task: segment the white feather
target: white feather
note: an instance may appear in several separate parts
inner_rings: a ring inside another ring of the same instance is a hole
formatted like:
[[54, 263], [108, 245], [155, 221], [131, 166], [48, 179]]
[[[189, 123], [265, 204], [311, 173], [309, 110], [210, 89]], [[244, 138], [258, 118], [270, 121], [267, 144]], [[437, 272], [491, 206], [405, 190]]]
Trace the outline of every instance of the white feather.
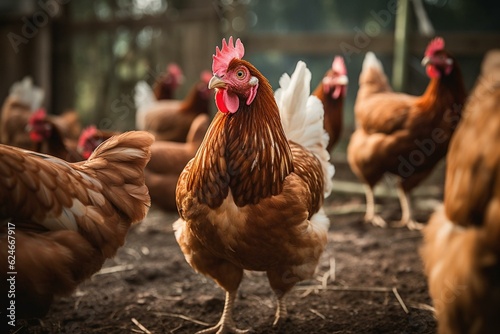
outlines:
[[147, 112], [147, 108], [151, 106], [156, 100], [153, 92], [150, 86], [144, 81], [139, 81], [135, 87], [134, 96], [134, 100], [136, 107], [136, 130], [145, 130], [145, 116]]
[[311, 73], [304, 62], [299, 61], [291, 77], [285, 73], [279, 80], [280, 87], [275, 93], [276, 101], [279, 109], [283, 127], [288, 139], [298, 143], [306, 148], [318, 157], [322, 165], [325, 178], [325, 197], [330, 194], [332, 187], [332, 180], [334, 173], [334, 166], [329, 162], [330, 154], [326, 149], [329, 137], [327, 133], [324, 129], [324, 113], [323, 106], [320, 100], [314, 96], [310, 96], [310, 89]]
[[381, 62], [380, 61], [372, 51], [366, 53], [362, 66], [362, 71], [365, 71], [370, 68], [375, 68], [379, 70], [380, 72], [384, 73], [384, 70]]
[[14, 83], [10, 89], [9, 96], [15, 97], [18, 101], [25, 105], [30, 106], [31, 111], [34, 111], [40, 108], [44, 97], [44, 92], [42, 88], [33, 85], [33, 81], [31, 77], [27, 76], [28, 77], [24, 77], [22, 81]]

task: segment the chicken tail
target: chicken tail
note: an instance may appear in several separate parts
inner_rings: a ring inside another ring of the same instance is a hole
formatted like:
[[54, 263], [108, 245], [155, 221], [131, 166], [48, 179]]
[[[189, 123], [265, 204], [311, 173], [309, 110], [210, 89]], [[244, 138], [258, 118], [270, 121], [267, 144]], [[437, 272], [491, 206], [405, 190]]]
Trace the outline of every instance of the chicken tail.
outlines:
[[330, 194], [332, 187], [332, 180], [334, 173], [334, 167], [329, 161], [331, 156], [326, 149], [329, 140], [328, 135], [324, 128], [324, 114], [323, 105], [317, 97], [310, 95], [310, 89], [311, 73], [304, 62], [299, 61], [291, 77], [285, 73], [279, 80], [280, 88], [275, 92], [275, 96], [280, 112], [283, 127], [288, 139], [297, 143], [303, 146], [314, 154], [321, 162], [323, 169], [325, 181], [325, 187], [324, 192], [326, 197]]
[[147, 112], [147, 108], [153, 104], [156, 99], [153, 91], [151, 87], [144, 81], [140, 81], [135, 85], [134, 100], [136, 108], [136, 130], [145, 130], [145, 115]]
[[28, 106], [33, 111], [38, 110], [41, 106], [44, 96], [44, 90], [41, 88], [33, 85], [33, 81], [31, 77], [27, 76], [21, 81], [13, 84], [10, 89], [9, 96], [17, 101], [22, 104]]
[[143, 171], [151, 156], [151, 151], [150, 147], [154, 140], [153, 135], [143, 131], [131, 131], [123, 134], [112, 137], [98, 146], [83, 166], [94, 171], [97, 179], [101, 181], [106, 187], [103, 191], [103, 195], [129, 220], [133, 222], [137, 222], [144, 218], [148, 211], [150, 206], [150, 198], [147, 187], [144, 182], [144, 175]]
[[362, 69], [359, 80], [360, 89], [367, 89], [368, 87], [370, 93], [376, 93], [386, 91], [393, 91], [389, 84], [381, 62], [380, 61], [373, 52], [367, 52], [362, 65]]

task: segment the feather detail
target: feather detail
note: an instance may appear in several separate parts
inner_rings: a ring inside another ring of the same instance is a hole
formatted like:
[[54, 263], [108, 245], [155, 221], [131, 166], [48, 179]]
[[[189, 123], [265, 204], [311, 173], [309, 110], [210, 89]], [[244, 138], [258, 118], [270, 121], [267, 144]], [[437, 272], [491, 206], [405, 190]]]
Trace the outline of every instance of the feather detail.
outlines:
[[33, 85], [33, 81], [31, 77], [27, 76], [28, 77], [24, 77], [22, 81], [14, 83], [10, 89], [9, 96], [14, 97], [18, 102], [23, 104], [29, 106], [31, 111], [37, 110], [40, 108], [44, 98], [44, 91], [40, 88]]
[[323, 106], [320, 100], [316, 97], [310, 95], [310, 87], [311, 73], [304, 62], [299, 61], [294, 72], [291, 77], [284, 73], [280, 80], [280, 87], [275, 94], [276, 99], [280, 112], [283, 127], [288, 139], [297, 143], [303, 146], [317, 157], [321, 163], [324, 175], [325, 186], [324, 191], [325, 196], [330, 195], [332, 188], [332, 180], [334, 173], [334, 166], [329, 162], [330, 156], [326, 148], [328, 144], [329, 137], [324, 128], [324, 121]]
[[136, 129], [141, 130], [145, 130], [146, 126], [146, 122], [145, 117], [149, 108], [156, 100], [155, 96], [151, 87], [144, 81], [140, 81], [135, 85], [134, 96], [134, 100], [136, 108]]
[[362, 66], [362, 72], [364, 72], [371, 68], [375, 69], [383, 73], [384, 73], [383, 65], [373, 52], [372, 53], [371, 51], [366, 53]]

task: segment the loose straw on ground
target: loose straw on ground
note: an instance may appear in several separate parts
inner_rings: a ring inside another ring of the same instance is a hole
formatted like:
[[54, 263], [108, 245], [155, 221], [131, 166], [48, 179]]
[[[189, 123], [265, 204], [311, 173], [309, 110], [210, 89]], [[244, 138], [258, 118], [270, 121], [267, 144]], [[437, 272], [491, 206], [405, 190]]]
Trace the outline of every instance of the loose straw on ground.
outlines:
[[147, 334], [152, 334], [149, 330], [142, 325], [137, 319], [133, 318], [131, 318], [131, 321], [143, 332]]
[[173, 317], [181, 319], [192, 322], [196, 324], [197, 324], [205, 326], [209, 326], [210, 324], [187, 316], [182, 314], [169, 313], [163, 312], [155, 312], [156, 315]]
[[134, 265], [128, 264], [126, 265], [121, 265], [110, 267], [104, 268], [95, 274], [93, 275], [95, 276], [108, 274], [120, 272], [124, 271], [131, 270], [134, 268]]

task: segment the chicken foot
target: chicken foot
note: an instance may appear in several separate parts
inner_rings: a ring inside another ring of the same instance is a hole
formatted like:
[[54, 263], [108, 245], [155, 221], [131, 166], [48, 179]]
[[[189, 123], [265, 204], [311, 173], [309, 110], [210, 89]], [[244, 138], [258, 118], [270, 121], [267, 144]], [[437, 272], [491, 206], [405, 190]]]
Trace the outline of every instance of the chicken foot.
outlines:
[[398, 227], [406, 227], [411, 230], [421, 230], [424, 225], [415, 221], [413, 218], [410, 201], [410, 195], [404, 190], [402, 186], [398, 186], [397, 191], [401, 207], [402, 214], [400, 222], [397, 223], [393, 226]]
[[234, 302], [236, 295], [236, 291], [227, 292], [226, 293], [225, 305], [224, 308], [223, 313], [219, 322], [213, 327], [197, 332], [196, 334], [205, 334], [214, 333], [218, 334], [231, 333], [241, 334], [248, 333], [250, 330], [242, 330], [237, 328], [233, 320], [232, 314]]
[[283, 296], [279, 297], [278, 298], [278, 303], [274, 321], [273, 323], [273, 327], [277, 327], [279, 326], [286, 320], [287, 314], [286, 304]]
[[387, 222], [380, 216], [375, 214], [375, 201], [374, 194], [373, 190], [371, 186], [365, 185], [364, 187], [366, 199], [366, 211], [365, 215], [364, 220], [367, 223], [371, 223], [372, 225], [384, 228], [388, 227], [387, 226]]

